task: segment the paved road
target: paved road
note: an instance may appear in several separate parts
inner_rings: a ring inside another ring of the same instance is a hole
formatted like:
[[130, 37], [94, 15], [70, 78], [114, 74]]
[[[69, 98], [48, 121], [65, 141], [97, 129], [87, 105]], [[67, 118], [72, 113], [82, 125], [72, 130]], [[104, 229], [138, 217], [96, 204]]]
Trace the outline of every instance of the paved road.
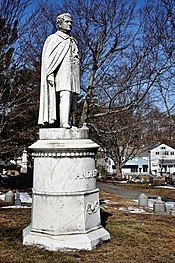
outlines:
[[[140, 194], [145, 192], [136, 190], [126, 189], [121, 186], [112, 184], [112, 183], [97, 182], [97, 186], [99, 189], [109, 193], [116, 194], [122, 197], [130, 199], [137, 199]], [[154, 195], [146, 193], [145, 194], [150, 198], [156, 198], [157, 196], [158, 195]]]

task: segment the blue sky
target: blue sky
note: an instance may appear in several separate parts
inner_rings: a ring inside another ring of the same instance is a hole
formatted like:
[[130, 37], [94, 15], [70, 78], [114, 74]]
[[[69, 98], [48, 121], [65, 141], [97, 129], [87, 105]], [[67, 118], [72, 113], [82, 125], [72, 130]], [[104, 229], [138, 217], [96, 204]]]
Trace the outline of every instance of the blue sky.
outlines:
[[[45, 1], [39, 0], [31, 0], [31, 3], [27, 9], [25, 13], [26, 15], [26, 16], [31, 13], [33, 12], [31, 11], [34, 11], [36, 7], [39, 3], [42, 3], [46, 1], [44, 0]], [[64, 0], [48, 0], [48, 2], [53, 4], [55, 3], [59, 4], [57, 3], [61, 4], [64, 3]]]
[[[45, 1], [39, 0], [31, 0], [31, 4], [28, 10], [29, 10], [30, 13], [32, 10], [34, 10], [38, 3], [43, 2]], [[64, 0], [49, 0], [47, 1], [54, 4], [55, 3], [59, 4], [57, 3], [61, 4], [64, 3]], [[137, 0], [138, 6], [141, 6], [145, 1], [146, 0]]]
[[[45, 1], [39, 0], [31, 0], [32, 4], [32, 7], [30, 8], [34, 8], [38, 5], [37, 4], [41, 2], [41, 3]], [[49, 0], [47, 1], [54, 4], [55, 3], [59, 4], [58, 3], [62, 4], [64, 1], [65, 0]]]

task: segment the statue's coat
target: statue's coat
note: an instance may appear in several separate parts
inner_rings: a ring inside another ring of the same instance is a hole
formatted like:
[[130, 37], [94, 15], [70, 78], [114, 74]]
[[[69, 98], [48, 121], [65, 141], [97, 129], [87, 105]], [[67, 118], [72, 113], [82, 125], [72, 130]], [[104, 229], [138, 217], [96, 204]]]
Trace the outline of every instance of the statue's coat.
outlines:
[[[79, 66], [78, 64], [78, 68], [75, 63], [76, 70], [72, 71], [75, 73], [70, 72], [70, 77], [76, 81], [71, 81], [71, 90], [66, 88], [64, 81], [64, 76], [61, 76], [62, 83], [59, 83], [60, 87], [56, 87], [55, 82], [53, 87], [48, 83], [47, 79], [50, 74], [55, 74], [53, 75], [59, 74], [59, 69], [66, 56], [70, 56], [71, 52], [70, 51], [72, 42], [76, 48], [76, 42], [73, 38], [66, 34], [58, 30], [57, 32], [49, 36], [46, 40], [43, 49], [42, 55], [41, 76], [40, 102], [39, 117], [38, 124], [50, 123], [54, 123], [56, 119], [56, 91], [67, 90], [79, 94], [80, 92], [79, 69], [78, 71]], [[73, 62], [71, 57], [70, 62], [71, 64]], [[72, 64], [70, 67], [71, 68], [75, 66]], [[77, 60], [79, 64], [79, 58]], [[64, 70], [62, 68], [62, 73]]]

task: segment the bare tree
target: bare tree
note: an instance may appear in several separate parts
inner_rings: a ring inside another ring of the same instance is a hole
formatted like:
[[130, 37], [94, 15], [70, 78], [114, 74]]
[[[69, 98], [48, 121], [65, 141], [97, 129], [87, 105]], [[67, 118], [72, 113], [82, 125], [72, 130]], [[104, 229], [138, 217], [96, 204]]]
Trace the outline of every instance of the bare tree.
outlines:
[[26, 147], [30, 140], [29, 134], [34, 130], [34, 124], [36, 128], [36, 117], [32, 118], [36, 115], [36, 85], [35, 75], [32, 69], [21, 67], [18, 50], [19, 44], [18, 40], [21, 36], [20, 28], [24, 21], [24, 13], [29, 3], [29, 0], [15, 0], [17, 1], [9, 0], [7, 1], [1, 0], [0, 5], [1, 5], [0, 14], [0, 127], [1, 149], [0, 153], [2, 157], [9, 155], [19, 154], [21, 147]]
[[73, 15], [74, 25], [73, 34], [78, 41], [81, 61], [81, 84], [82, 94], [85, 98], [84, 104], [78, 113], [83, 112], [83, 117], [78, 119], [82, 122], [86, 122], [91, 130], [98, 137], [92, 136], [106, 147], [115, 159], [118, 164], [118, 172], [125, 161], [134, 156], [143, 143], [145, 130], [149, 129], [149, 121], [145, 122], [147, 111], [151, 111], [149, 106], [159, 102], [160, 93], [170, 114], [174, 104], [169, 107], [169, 103], [167, 100], [173, 92], [171, 88], [173, 81], [173, 66], [174, 68], [172, 37], [170, 33], [174, 26], [173, 17], [173, 1], [158, 0], [153, 3], [149, 1], [143, 5], [141, 12], [139, 11], [135, 1], [121, 0], [111, 0], [107, 1], [103, 0], [74, 0], [72, 1], [65, 1], [64, 7], [57, 4], [52, 5], [48, 2], [40, 3], [37, 9], [28, 18], [26, 25], [23, 30], [24, 36], [18, 45], [23, 56], [21, 61], [21, 65], [28, 65], [34, 77], [34, 85], [28, 90], [34, 92], [36, 99], [38, 93], [40, 70], [40, 62], [42, 46], [46, 37], [51, 33], [56, 30], [56, 16], [62, 12], [69, 12]]
[[147, 26], [146, 28], [147, 36], [151, 39], [158, 42], [157, 49], [157, 56], [159, 61], [167, 61], [167, 66], [166, 70], [157, 80], [156, 87], [157, 95], [159, 99], [159, 103], [161, 110], [167, 113], [172, 123], [174, 126], [175, 102], [174, 98], [175, 94], [175, 84], [174, 80], [175, 72], [175, 46], [174, 42], [175, 32], [175, 4], [174, 0], [157, 0], [155, 1], [148, 1], [144, 9], [147, 19]]
[[116, 166], [116, 170], [117, 176], [122, 176], [122, 169], [126, 162], [131, 159], [139, 153], [145, 152], [147, 149], [147, 128], [149, 120], [149, 114], [151, 110], [150, 104], [143, 103], [139, 107], [131, 109], [126, 111], [122, 111], [108, 115], [104, 115], [100, 118], [94, 118], [92, 125], [91, 134], [92, 138], [96, 140], [106, 151], [108, 155], [112, 158]]

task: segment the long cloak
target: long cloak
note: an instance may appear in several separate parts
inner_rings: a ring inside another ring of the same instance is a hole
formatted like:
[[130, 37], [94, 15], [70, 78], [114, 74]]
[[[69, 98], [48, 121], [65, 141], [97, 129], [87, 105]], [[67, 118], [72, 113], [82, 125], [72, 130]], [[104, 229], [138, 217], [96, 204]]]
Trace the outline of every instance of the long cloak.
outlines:
[[63, 60], [69, 49], [71, 40], [70, 36], [63, 33], [59, 31], [56, 32], [56, 33], [49, 36], [46, 40], [43, 49], [42, 55], [41, 76], [40, 102], [39, 116], [38, 123], [39, 124], [49, 123], [53, 123], [56, 119], [56, 94], [55, 83], [53, 87], [48, 83], [47, 78], [50, 74], [54, 74], [54, 73], [58, 68]]

